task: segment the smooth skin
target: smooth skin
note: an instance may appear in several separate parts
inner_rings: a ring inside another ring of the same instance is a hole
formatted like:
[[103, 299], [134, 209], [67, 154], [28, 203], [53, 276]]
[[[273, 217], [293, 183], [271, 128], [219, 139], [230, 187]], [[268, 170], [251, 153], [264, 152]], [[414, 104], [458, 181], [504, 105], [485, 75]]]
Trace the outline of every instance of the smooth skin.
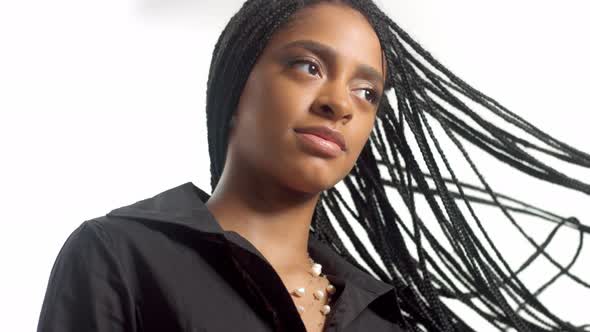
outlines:
[[[321, 192], [334, 186], [350, 172], [369, 137], [375, 123], [378, 104], [383, 91], [385, 68], [380, 42], [373, 28], [360, 12], [341, 4], [321, 3], [298, 11], [288, 26], [274, 33], [252, 70], [240, 98], [229, 140], [225, 166], [218, 184], [206, 205], [224, 230], [236, 232], [251, 242], [271, 264], [289, 290], [307, 285], [310, 280], [307, 246], [312, 216]], [[339, 156], [332, 158], [312, 154], [304, 148], [294, 128], [323, 125], [342, 132], [348, 148]], [[322, 331], [317, 325], [325, 319], [319, 311], [320, 304], [307, 295], [301, 303], [307, 311], [301, 317], [309, 331]], [[290, 43], [301, 40], [313, 41], [333, 49], [333, 54], [308, 49], [305, 45], [286, 47]], [[307, 289], [314, 290], [327, 286], [325, 279], [316, 279]]]

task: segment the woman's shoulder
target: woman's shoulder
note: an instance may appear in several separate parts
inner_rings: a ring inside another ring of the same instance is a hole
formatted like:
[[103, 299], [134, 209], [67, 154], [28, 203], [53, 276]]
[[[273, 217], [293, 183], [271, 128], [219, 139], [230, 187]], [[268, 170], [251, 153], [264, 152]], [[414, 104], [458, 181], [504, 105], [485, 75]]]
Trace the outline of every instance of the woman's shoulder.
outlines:
[[165, 190], [132, 203], [115, 208], [103, 215], [86, 220], [74, 230], [70, 236], [75, 238], [82, 237], [91, 242], [96, 241], [109, 245], [115, 249], [131, 245], [137, 246], [139, 242], [169, 239], [187, 229], [200, 230], [207, 230], [211, 225], [211, 216], [203, 203], [208, 197], [207, 193], [190, 182], [188, 182]]
[[206, 265], [197, 264], [200, 258], [197, 252], [188, 259], [186, 254], [180, 254], [185, 247], [180, 244], [184, 233], [178, 229], [173, 229], [158, 221], [166, 215], [175, 215], [175, 209], [171, 203], [179, 191], [173, 188], [163, 195], [151, 197], [113, 210], [105, 215], [85, 220], [70, 233], [58, 253], [50, 274], [38, 324], [39, 331], [85, 331], [98, 329], [102, 331], [134, 331], [133, 324], [136, 320], [135, 303], [139, 303], [145, 295], [141, 290], [147, 287], [169, 289], [177, 282], [175, 263], [190, 267], [192, 273], [198, 277], [204, 274]]
[[[91, 262], [95, 264], [106, 264], [110, 261], [110, 268], [117, 267], [123, 271], [134, 264], [139, 260], [148, 260], [165, 254], [167, 249], [172, 255], [175, 247], [183, 246], [182, 242], [187, 236], [189, 228], [202, 224], [201, 219], [209, 217], [205, 210], [200, 209], [202, 202], [199, 198], [200, 189], [196, 191], [191, 181], [163, 191], [151, 196], [111, 210], [103, 215], [84, 220], [75, 228], [71, 232], [63, 244], [56, 259], [57, 268], [64, 264], [83, 267]], [[199, 237], [195, 237], [192, 241], [198, 241]]]

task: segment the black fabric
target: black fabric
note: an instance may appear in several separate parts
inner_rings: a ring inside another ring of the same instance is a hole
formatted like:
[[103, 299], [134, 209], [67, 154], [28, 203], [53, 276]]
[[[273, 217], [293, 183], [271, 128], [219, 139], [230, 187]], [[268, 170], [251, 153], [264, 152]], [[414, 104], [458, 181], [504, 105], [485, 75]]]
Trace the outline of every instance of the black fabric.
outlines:
[[[224, 231], [204, 204], [210, 196], [190, 181], [149, 198], [111, 211], [104, 216], [85, 221], [69, 236], [58, 255], [51, 272], [38, 324], [38, 331], [283, 331], [303, 332], [305, 328], [290, 295], [278, 275], [266, 259], [247, 239], [232, 231]], [[335, 302], [327, 318], [325, 331], [402, 331], [403, 321], [393, 286], [378, 280], [347, 262], [330, 247], [319, 241], [310, 231], [309, 255], [322, 265], [322, 270], [336, 287]]]

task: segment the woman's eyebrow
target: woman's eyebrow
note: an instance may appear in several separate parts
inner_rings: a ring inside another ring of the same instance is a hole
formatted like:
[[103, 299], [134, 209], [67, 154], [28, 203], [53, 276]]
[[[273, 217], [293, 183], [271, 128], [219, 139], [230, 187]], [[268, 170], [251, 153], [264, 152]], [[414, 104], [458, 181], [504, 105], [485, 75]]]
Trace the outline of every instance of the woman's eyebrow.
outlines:
[[[290, 42], [283, 46], [284, 49], [296, 47], [304, 48], [314, 53], [318, 54], [322, 57], [330, 59], [334, 59], [338, 56], [338, 52], [332, 47], [316, 41], [312, 40], [297, 40]], [[369, 65], [365, 64], [359, 64], [356, 69], [356, 74], [366, 78], [382, 85], [383, 83], [383, 77], [380, 72]]]

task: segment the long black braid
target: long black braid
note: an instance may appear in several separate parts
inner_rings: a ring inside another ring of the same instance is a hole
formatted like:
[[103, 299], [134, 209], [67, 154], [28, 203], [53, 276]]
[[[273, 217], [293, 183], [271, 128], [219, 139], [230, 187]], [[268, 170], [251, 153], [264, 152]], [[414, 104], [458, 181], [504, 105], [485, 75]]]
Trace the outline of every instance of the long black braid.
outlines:
[[[314, 214], [310, 231], [358, 268], [372, 272], [380, 279], [393, 285], [399, 297], [407, 329], [411, 331], [474, 331], [470, 327], [441, 300], [453, 299], [465, 304], [501, 331], [587, 331], [587, 326], [575, 326], [551, 313], [536, 297], [562, 275], [589, 289], [590, 284], [570, 271], [581, 251], [584, 237], [590, 229], [573, 217], [566, 218], [493, 191], [467, 152], [463, 143], [467, 141], [501, 161], [536, 178], [585, 193], [590, 193], [590, 185], [561, 173], [532, 155], [531, 151], [576, 165], [590, 168], [590, 155], [555, 139], [458, 78], [435, 59], [370, 0], [248, 0], [226, 25], [215, 46], [208, 79], [206, 108], [212, 191], [216, 187], [225, 162], [229, 121], [252, 68], [273, 33], [287, 25], [298, 10], [322, 2], [336, 2], [352, 7], [364, 15], [373, 27], [381, 43], [388, 70], [385, 82], [385, 91], [393, 90], [394, 103], [386, 93], [381, 100], [373, 132], [349, 175], [338, 185], [322, 193]], [[507, 263], [476, 214], [472, 202], [498, 208], [536, 250], [522, 265], [515, 269]], [[483, 186], [466, 183], [458, 179], [433, 130], [433, 119], [459, 150]], [[565, 267], [544, 250], [563, 226], [577, 230], [580, 234], [577, 253]], [[560, 271], [535, 291], [529, 290], [518, 277], [538, 257], [545, 258]], [[541, 244], [535, 241], [514, 218], [514, 213], [532, 216], [554, 223], [555, 227]], [[416, 210], [416, 194], [423, 195], [444, 235], [444, 239], [438, 239]], [[353, 219], [362, 226], [385, 268], [378, 264], [351, 226]], [[335, 229], [333, 219], [345, 233], [369, 270], [352, 256]], [[520, 136], [483, 118], [490, 111], [505, 124], [524, 131]], [[408, 210], [412, 222], [402, 220], [399, 211]], [[477, 103], [483, 109], [475, 113], [466, 101]], [[419, 152], [411, 148], [409, 138], [416, 142]], [[457, 202], [465, 204], [468, 213], [461, 211]], [[443, 165], [450, 176], [443, 175], [439, 165]], [[419, 156], [425, 164], [426, 170], [418, 164]], [[393, 193], [399, 195], [399, 200], [392, 200]], [[476, 224], [467, 222], [468, 215]]]

